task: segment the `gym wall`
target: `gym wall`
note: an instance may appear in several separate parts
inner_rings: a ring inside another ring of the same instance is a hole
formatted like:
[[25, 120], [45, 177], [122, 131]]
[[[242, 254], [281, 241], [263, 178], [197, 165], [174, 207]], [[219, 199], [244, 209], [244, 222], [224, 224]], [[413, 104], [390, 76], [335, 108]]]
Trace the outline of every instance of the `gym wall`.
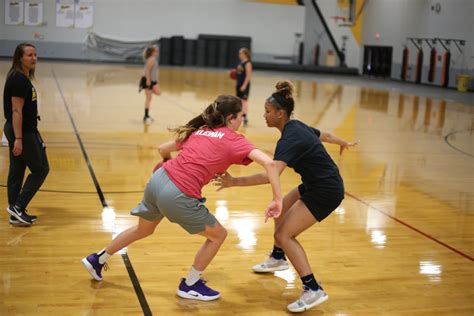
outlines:
[[[326, 0], [315, 0], [334, 39], [340, 50], [343, 48], [343, 37], [347, 38], [345, 45], [345, 62], [348, 67], [353, 67], [358, 68], [359, 64], [361, 48], [360, 43], [359, 28], [341, 27], [331, 17], [339, 15], [337, 0], [332, 1]], [[304, 50], [304, 63], [307, 65], [313, 65], [315, 61], [315, 53], [316, 45], [319, 44], [319, 65], [323, 66], [326, 65], [331, 66], [331, 57], [328, 57], [328, 50], [334, 51], [333, 47], [326, 32], [324, 30], [322, 23], [316, 13], [311, 0], [305, 0], [305, 12], [306, 16], [305, 21], [304, 41], [305, 45]], [[357, 22], [363, 24], [362, 18]]]
[[[252, 36], [252, 47], [255, 59], [265, 59], [275, 55], [292, 55], [295, 40], [294, 33], [303, 33], [305, 12], [304, 6], [257, 3], [240, 0], [163, 0], [159, 1], [147, 0], [96, 0], [94, 6], [94, 26], [92, 30], [99, 35], [125, 41], [151, 40], [176, 35], [181, 35], [187, 38], [197, 38], [198, 34], [211, 34], [245, 36]], [[43, 57], [85, 60], [100, 60], [121, 61], [120, 56], [112, 56], [89, 50], [83, 43], [88, 31], [83, 29], [59, 28], [55, 26], [55, 0], [44, 0], [44, 18], [47, 25], [40, 27], [18, 26], [5, 25], [5, 0], [0, 0], [0, 56], [11, 56], [14, 48], [19, 41], [31, 41], [37, 44], [39, 55]], [[34, 32], [40, 33], [40, 38], [34, 39]]]
[[[466, 44], [462, 49], [464, 53], [463, 56], [452, 42], [450, 46], [451, 55], [451, 69], [449, 75], [449, 87], [456, 87], [456, 76], [461, 73], [467, 73], [474, 77], [474, 38], [472, 18], [474, 14], [474, 0], [428, 0], [424, 1], [418, 0], [379, 0], [375, 1], [368, 1], [363, 12], [364, 19], [362, 37], [363, 45], [393, 46], [393, 59], [391, 71], [391, 78], [400, 79], [404, 45], [407, 37], [434, 38], [452, 38], [465, 40]], [[427, 43], [422, 44], [424, 55], [421, 83], [440, 85], [441, 77], [441, 67], [442, 61], [439, 60], [445, 50], [439, 43], [435, 45], [437, 52], [437, 66], [435, 72], [435, 79], [433, 83], [428, 82], [428, 76], [430, 49]], [[410, 42], [408, 46], [410, 50], [409, 58], [410, 62], [409, 81], [413, 81], [415, 69], [415, 48]], [[375, 35], [377, 32], [381, 36], [377, 39]], [[439, 12], [434, 8], [439, 7]], [[360, 63], [362, 67], [362, 58]]]

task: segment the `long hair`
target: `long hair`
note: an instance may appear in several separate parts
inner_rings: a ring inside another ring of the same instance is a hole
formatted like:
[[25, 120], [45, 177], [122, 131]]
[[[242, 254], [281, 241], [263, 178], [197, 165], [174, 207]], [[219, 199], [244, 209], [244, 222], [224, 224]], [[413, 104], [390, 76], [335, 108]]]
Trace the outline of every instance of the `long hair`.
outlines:
[[279, 110], [282, 109], [287, 113], [288, 117], [291, 117], [294, 109], [294, 99], [293, 95], [294, 91], [294, 86], [291, 81], [287, 80], [277, 82], [276, 87], [275, 85], [276, 91], [266, 100], [269, 102], [275, 107]]
[[241, 52], [246, 56], [249, 61], [251, 61], [251, 54], [249, 50], [250, 49], [243, 47], [245, 48], [242, 48], [238, 51]]
[[[12, 65], [10, 69], [7, 74], [7, 78], [17, 72], [23, 73], [22, 62], [21, 64], [21, 59], [24, 55], [25, 47], [32, 47], [36, 49], [36, 47], [32, 44], [27, 42], [23, 42], [23, 43], [18, 44], [16, 48], [14, 53]], [[34, 69], [31, 69], [28, 75], [29, 79], [34, 79], [34, 75], [35, 71]]]
[[233, 118], [237, 117], [237, 114], [242, 111], [242, 104], [240, 99], [234, 96], [228, 95], [221, 95], [199, 115], [192, 119], [186, 124], [170, 130], [176, 134], [178, 139], [185, 140], [196, 130], [206, 127], [213, 129], [221, 127], [226, 125], [226, 117], [231, 114]]
[[156, 45], [152, 45], [150, 46], [149, 46], [145, 49], [143, 53], [143, 57], [145, 61], [150, 57], [155, 50], [158, 50], [158, 46]]

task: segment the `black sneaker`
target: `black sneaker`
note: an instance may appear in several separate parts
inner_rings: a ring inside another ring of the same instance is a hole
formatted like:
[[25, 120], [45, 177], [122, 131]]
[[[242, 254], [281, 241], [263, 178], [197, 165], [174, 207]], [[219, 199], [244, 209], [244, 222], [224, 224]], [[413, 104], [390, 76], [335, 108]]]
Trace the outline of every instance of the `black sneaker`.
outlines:
[[23, 223], [18, 220], [13, 216], [10, 216], [9, 223], [14, 226], [23, 226], [23, 227], [27, 226], [31, 226], [31, 224], [29, 224]]
[[[24, 212], [29, 218], [31, 222], [35, 222], [36, 221], [38, 217], [36, 215], [32, 215], [28, 214], [28, 212], [25, 208]], [[15, 225], [21, 223], [21, 222], [17, 220], [14, 216], [11, 216], [10, 220], [10, 224], [14, 224]], [[8, 212], [8, 207], [7, 210], [6, 208], [7, 212]]]
[[24, 212], [29, 218], [31, 222], [35, 222], [36, 221], [38, 217], [35, 215], [33, 215], [27, 214], [27, 210], [25, 208]]
[[7, 208], [7, 212], [12, 216], [22, 223], [31, 225], [32, 223], [30, 216], [27, 215], [26, 212], [20, 210], [16, 207], [14, 206], [10, 206]]

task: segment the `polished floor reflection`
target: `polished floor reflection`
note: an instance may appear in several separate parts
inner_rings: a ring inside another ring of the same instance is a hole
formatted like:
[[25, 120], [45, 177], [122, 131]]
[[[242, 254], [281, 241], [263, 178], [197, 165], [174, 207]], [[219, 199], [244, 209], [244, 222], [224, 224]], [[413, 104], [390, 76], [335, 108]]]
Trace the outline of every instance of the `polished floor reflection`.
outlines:
[[[360, 146], [340, 156], [336, 147], [327, 145], [344, 178], [347, 194], [343, 203], [331, 216], [302, 235], [299, 240], [306, 248], [315, 273], [329, 294], [330, 300], [307, 314], [316, 315], [473, 315], [474, 308], [474, 106], [386, 89], [314, 80], [295, 80], [297, 98], [295, 118], [348, 139], [360, 139]], [[144, 186], [158, 157], [156, 145], [172, 137], [167, 129], [186, 121], [198, 113], [219, 94], [233, 94], [234, 87], [225, 72], [168, 68], [159, 70], [162, 96], [153, 100], [151, 114], [157, 121], [149, 127], [141, 123], [144, 97], [136, 88], [143, 68], [136, 66], [39, 62], [36, 84], [42, 120], [39, 126], [47, 143], [51, 172], [42, 189], [30, 205], [29, 211], [40, 216], [39, 222], [30, 228], [10, 227], [6, 211], [0, 214], [0, 315], [141, 315], [142, 309], [120, 253], [113, 257], [103, 282], [92, 282], [80, 263], [81, 257], [104, 246], [115, 235], [137, 221], [127, 214], [140, 200]], [[198, 302], [179, 299], [174, 293], [180, 277], [185, 275], [203, 238], [188, 235], [176, 225], [165, 222], [159, 225], [154, 235], [126, 249], [151, 311], [155, 314], [215, 315], [230, 314], [255, 315], [283, 315], [287, 304], [299, 295], [300, 281], [293, 269], [265, 276], [250, 273], [250, 267], [263, 259], [271, 248], [273, 223], [264, 223], [263, 211], [271, 196], [269, 187], [235, 188], [218, 192], [211, 185], [204, 190], [209, 208], [230, 232], [221, 251], [206, 272], [204, 278], [224, 296], [216, 302]], [[267, 128], [262, 117], [264, 102], [281, 76], [256, 72], [252, 80], [249, 126], [240, 131], [259, 147], [272, 155], [279, 134], [277, 130]], [[101, 204], [65, 108], [70, 110], [106, 200], [107, 208]], [[8, 170], [8, 150], [0, 146], [0, 207], [7, 206], [5, 183]], [[286, 192], [300, 183], [299, 176], [288, 170], [282, 176], [282, 186]], [[260, 171], [259, 166], [231, 167], [232, 174], [241, 175]], [[6, 73], [10, 62], [0, 61], [0, 73]]]

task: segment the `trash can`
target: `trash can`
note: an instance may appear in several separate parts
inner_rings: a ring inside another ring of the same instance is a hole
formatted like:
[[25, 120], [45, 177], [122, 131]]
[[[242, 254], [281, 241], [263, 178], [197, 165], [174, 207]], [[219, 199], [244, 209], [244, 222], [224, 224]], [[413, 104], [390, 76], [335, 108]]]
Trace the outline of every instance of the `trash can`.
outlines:
[[461, 74], [463, 75], [458, 75], [457, 79], [458, 81], [457, 90], [460, 92], [467, 92], [470, 80], [470, 76], [469, 75]]

